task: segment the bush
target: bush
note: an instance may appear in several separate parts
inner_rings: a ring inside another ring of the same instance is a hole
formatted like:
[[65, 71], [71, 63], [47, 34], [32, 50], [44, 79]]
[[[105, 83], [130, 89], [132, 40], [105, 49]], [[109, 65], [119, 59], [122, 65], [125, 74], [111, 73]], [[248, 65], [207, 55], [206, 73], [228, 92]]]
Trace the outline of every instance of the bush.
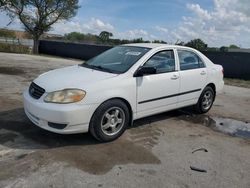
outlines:
[[27, 46], [15, 44], [0, 43], [0, 52], [16, 53], [22, 53], [26, 54], [31, 52], [31, 50], [29, 46]]

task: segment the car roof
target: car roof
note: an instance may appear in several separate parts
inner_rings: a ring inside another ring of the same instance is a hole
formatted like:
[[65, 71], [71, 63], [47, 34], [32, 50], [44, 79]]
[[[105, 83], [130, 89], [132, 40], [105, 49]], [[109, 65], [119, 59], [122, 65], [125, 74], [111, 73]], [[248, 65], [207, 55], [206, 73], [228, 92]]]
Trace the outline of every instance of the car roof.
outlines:
[[124, 46], [133, 46], [138, 47], [151, 48], [151, 49], [164, 47], [169, 48], [173, 48], [186, 49], [190, 49], [195, 50], [193, 49], [185, 46], [175, 45], [164, 44], [156, 43], [134, 43], [130, 44], [124, 44]]

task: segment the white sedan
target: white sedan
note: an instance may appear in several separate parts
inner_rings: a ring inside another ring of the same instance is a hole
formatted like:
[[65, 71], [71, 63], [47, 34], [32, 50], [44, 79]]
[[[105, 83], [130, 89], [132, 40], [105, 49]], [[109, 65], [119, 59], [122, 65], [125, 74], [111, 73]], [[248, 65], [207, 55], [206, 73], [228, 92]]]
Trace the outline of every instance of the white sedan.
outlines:
[[67, 134], [89, 132], [100, 141], [111, 141], [119, 137], [134, 120], [155, 114], [188, 106], [194, 106], [197, 113], [205, 113], [209, 111], [212, 106], [216, 94], [222, 90], [224, 84], [223, 79], [223, 70], [222, 66], [213, 64], [209, 59], [200, 52], [194, 49], [187, 47], [148, 43], [146, 44], [129, 44], [115, 47], [81, 64], [50, 71], [41, 75], [33, 81], [28, 89], [23, 92], [25, 113], [33, 123], [42, 128], [56, 133]]

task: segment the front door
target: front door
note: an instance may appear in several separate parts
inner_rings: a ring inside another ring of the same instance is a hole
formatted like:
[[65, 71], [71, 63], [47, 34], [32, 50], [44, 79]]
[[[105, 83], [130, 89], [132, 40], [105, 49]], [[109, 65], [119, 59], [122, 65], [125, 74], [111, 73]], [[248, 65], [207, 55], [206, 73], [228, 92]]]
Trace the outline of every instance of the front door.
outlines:
[[151, 114], [155, 114], [161, 112], [175, 108], [177, 105], [177, 98], [179, 90], [180, 82], [180, 78], [179, 73], [177, 70], [175, 58], [173, 50], [166, 50], [155, 53], [143, 66], [154, 67], [156, 70], [156, 74], [150, 75], [145, 75], [141, 77], [136, 77], [137, 89], [137, 119]]

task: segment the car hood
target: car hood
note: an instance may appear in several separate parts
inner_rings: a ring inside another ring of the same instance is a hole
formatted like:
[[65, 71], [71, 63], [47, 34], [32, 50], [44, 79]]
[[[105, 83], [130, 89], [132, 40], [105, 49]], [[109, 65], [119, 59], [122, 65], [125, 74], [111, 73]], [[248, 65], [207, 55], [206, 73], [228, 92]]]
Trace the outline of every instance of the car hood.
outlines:
[[86, 85], [92, 84], [96, 82], [111, 78], [117, 76], [117, 74], [114, 74], [100, 71], [87, 68], [80, 66], [76, 65], [74, 66], [73, 66], [57, 69], [44, 73], [34, 80], [35, 83], [46, 90], [46, 92], [48, 92], [60, 90], [68, 88], [73, 88], [84, 89]]

